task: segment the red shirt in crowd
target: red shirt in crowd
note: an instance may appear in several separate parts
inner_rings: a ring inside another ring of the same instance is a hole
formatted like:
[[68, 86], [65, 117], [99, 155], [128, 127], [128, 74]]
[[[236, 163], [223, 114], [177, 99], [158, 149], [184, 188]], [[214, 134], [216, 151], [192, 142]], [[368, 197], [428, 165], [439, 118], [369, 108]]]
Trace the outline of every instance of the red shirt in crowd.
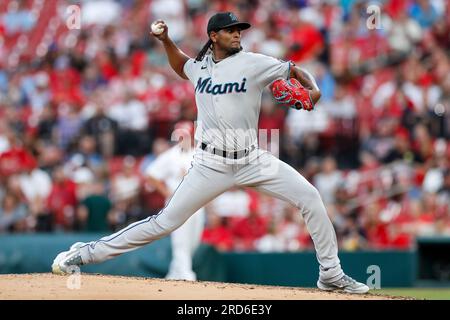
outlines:
[[373, 225], [366, 229], [368, 242], [375, 248], [380, 249], [385, 248], [389, 246], [389, 239], [387, 225], [385, 224], [380, 223], [380, 224]]
[[271, 113], [266, 113], [262, 112], [260, 115], [259, 124], [259, 129], [264, 129], [269, 131], [273, 129], [279, 129], [281, 134], [283, 129], [285, 121], [285, 111], [280, 108], [278, 108]]
[[213, 246], [222, 251], [229, 251], [233, 249], [233, 238], [231, 232], [227, 227], [221, 225], [213, 228], [205, 228], [202, 235], [202, 242]]
[[288, 55], [288, 60], [291, 60], [295, 62], [300, 62], [309, 59], [313, 57], [322, 49], [324, 45], [324, 41], [321, 33], [316, 27], [311, 24], [305, 24], [293, 30], [290, 36], [290, 43], [298, 47]]
[[259, 215], [254, 213], [249, 213], [251, 214], [247, 217], [239, 219], [232, 227], [232, 232], [234, 239], [235, 247], [242, 250], [254, 250], [254, 241], [265, 235], [267, 232], [267, 220], [263, 217]]
[[7, 176], [19, 173], [27, 169], [33, 169], [36, 165], [36, 161], [32, 155], [22, 148], [18, 147], [13, 147], [7, 151], [0, 154], [0, 172], [3, 176]]
[[71, 68], [66, 68], [68, 69], [52, 71], [50, 74], [50, 86], [52, 93], [53, 100], [57, 103], [64, 102], [81, 106], [84, 104], [84, 98], [80, 88], [81, 80], [81, 76], [75, 69]]
[[57, 225], [70, 228], [73, 220], [75, 211], [75, 207], [77, 203], [76, 192], [76, 184], [70, 180], [66, 180], [59, 183], [54, 183], [51, 191], [47, 199], [47, 206], [49, 210], [54, 216], [54, 223]]

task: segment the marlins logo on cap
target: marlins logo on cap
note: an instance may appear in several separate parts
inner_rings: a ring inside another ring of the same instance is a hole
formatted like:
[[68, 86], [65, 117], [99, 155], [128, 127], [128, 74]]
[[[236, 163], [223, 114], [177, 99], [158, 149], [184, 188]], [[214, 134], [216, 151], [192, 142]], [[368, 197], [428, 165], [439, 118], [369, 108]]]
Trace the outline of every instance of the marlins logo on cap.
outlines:
[[219, 30], [234, 26], [238, 26], [241, 30], [244, 30], [250, 28], [251, 26], [249, 23], [245, 22], [240, 22], [235, 14], [231, 12], [219, 12], [214, 15], [209, 19], [207, 27], [207, 31], [208, 35], [211, 31], [219, 31]]
[[238, 21], [237, 17], [231, 12], [229, 14], [231, 21], [236, 22]]

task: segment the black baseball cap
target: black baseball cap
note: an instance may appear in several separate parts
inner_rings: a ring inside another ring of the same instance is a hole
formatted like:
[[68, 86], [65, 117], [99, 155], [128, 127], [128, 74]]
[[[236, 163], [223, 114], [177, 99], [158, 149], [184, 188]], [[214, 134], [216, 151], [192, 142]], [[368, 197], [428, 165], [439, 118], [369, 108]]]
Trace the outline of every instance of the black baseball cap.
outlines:
[[251, 26], [249, 23], [245, 22], [239, 22], [237, 17], [231, 12], [219, 12], [211, 17], [208, 22], [207, 28], [207, 32], [208, 34], [212, 31], [217, 31], [233, 26], [239, 26], [241, 30], [244, 30], [250, 28]]

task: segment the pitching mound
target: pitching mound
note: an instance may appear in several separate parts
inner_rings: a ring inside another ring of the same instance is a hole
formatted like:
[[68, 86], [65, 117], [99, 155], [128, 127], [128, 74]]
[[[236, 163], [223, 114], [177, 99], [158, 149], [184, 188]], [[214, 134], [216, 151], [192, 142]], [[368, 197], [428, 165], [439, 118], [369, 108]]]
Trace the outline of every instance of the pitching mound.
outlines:
[[0, 275], [0, 300], [9, 299], [99, 299], [118, 299], [173, 300], [234, 300], [238, 299], [245, 300], [296, 300], [339, 299], [343, 300], [364, 299], [396, 299], [392, 297], [372, 294], [360, 295], [353, 295], [341, 293], [333, 293], [323, 292], [316, 289], [305, 289], [289, 287], [266, 286], [235, 284], [212, 282], [197, 282], [142, 278], [81, 274], [80, 281], [72, 277], [49, 274], [15, 274], [11, 275]]

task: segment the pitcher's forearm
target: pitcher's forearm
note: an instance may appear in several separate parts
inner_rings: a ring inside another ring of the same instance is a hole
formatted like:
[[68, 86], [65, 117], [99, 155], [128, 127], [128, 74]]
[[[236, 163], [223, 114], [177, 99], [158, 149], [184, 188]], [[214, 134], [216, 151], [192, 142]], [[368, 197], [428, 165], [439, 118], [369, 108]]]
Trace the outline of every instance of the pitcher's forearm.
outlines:
[[311, 98], [312, 99], [314, 104], [317, 103], [321, 96], [321, 93], [319, 88], [313, 76], [307, 71], [296, 66], [292, 66], [291, 71], [291, 76], [292, 78], [296, 78], [304, 87], [310, 90]]
[[180, 50], [170, 38], [168, 38], [163, 41], [162, 42], [164, 46], [169, 62], [170, 65], [175, 72], [182, 77], [182, 78], [187, 79], [186, 75], [184, 74], [183, 69], [184, 65], [189, 58], [183, 51]]

